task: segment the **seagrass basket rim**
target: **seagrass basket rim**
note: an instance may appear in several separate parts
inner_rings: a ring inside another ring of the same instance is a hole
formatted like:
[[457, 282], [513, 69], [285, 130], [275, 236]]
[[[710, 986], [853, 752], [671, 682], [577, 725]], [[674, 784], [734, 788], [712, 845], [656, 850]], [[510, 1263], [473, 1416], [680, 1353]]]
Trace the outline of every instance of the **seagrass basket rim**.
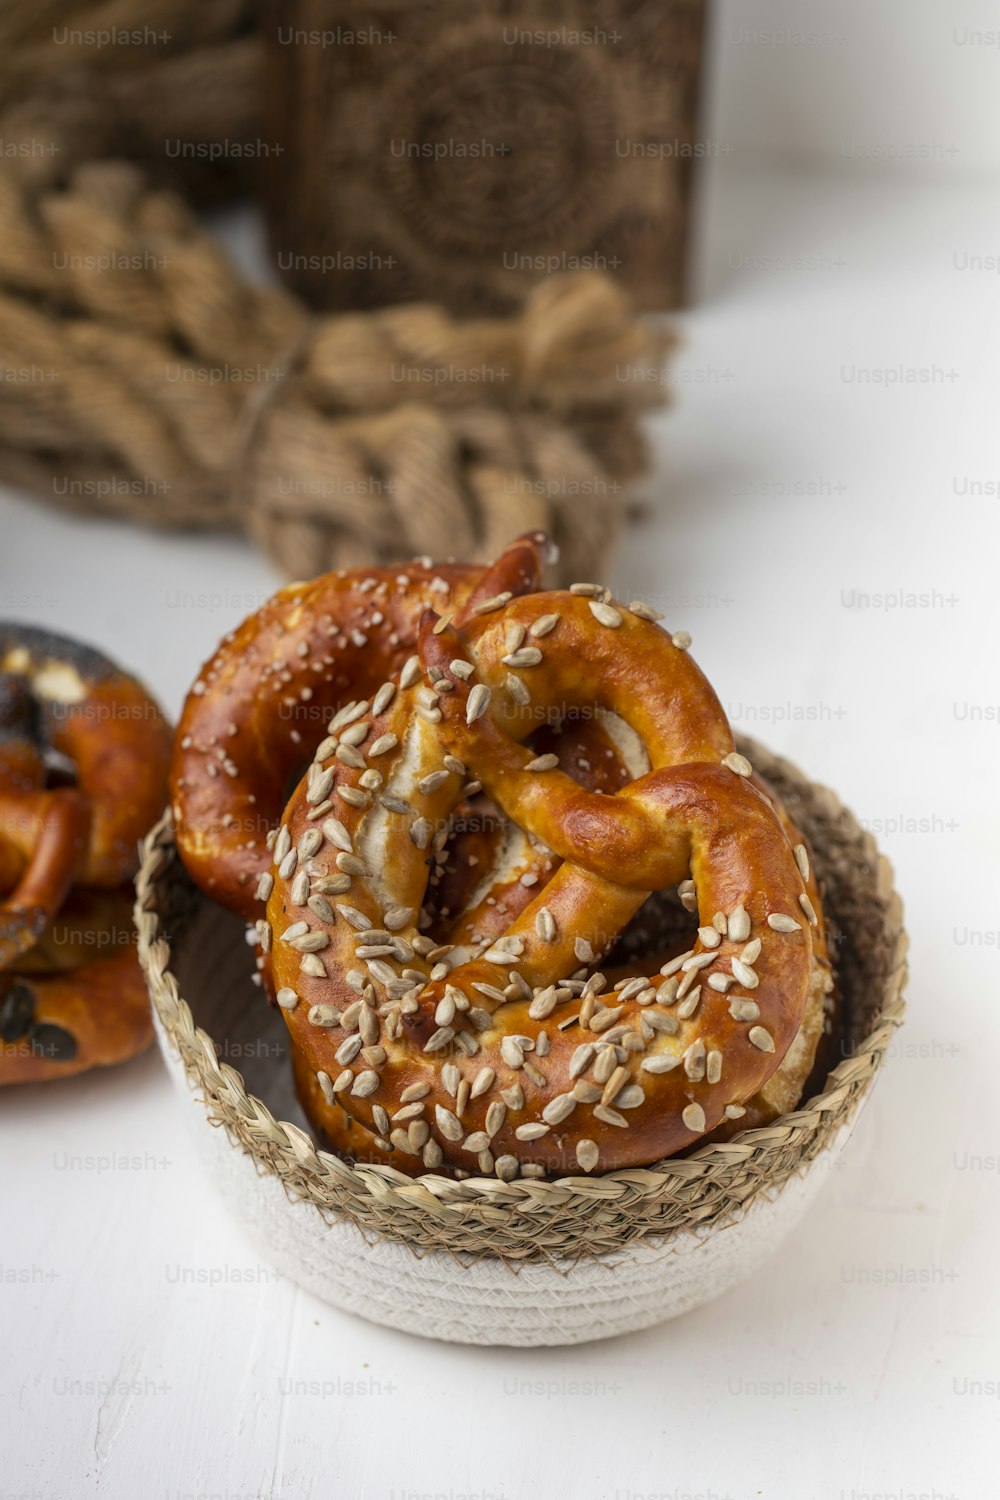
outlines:
[[171, 969], [172, 949], [163, 929], [164, 893], [171, 881], [190, 883], [177, 854], [169, 809], [146, 838], [137, 883], [138, 950], [156, 1016], [192, 1087], [202, 1095], [211, 1123], [224, 1125], [230, 1140], [253, 1156], [258, 1170], [279, 1177], [290, 1200], [308, 1200], [330, 1218], [349, 1218], [369, 1237], [399, 1239], [418, 1252], [436, 1249], [494, 1255], [509, 1261], [608, 1254], [643, 1236], [711, 1226], [746, 1208], [754, 1197], [807, 1167], [850, 1121], [870, 1088], [904, 1012], [907, 939], [890, 863], [831, 790], [809, 781], [790, 763], [743, 736], [739, 742], [760, 773], [784, 794], [790, 786], [798, 802], [793, 815], [806, 825], [821, 879], [830, 853], [816, 823], [868, 868], [877, 899], [864, 907], [876, 913], [875, 931], [866, 930], [865, 943], [877, 946], [883, 958], [881, 992], [866, 1033], [828, 1074], [820, 1092], [772, 1123], [649, 1166], [586, 1176], [506, 1181], [474, 1176], [458, 1180], [431, 1173], [412, 1179], [386, 1164], [350, 1163], [322, 1149], [296, 1124], [275, 1118], [266, 1104], [248, 1091], [239, 1070], [219, 1060], [213, 1040], [196, 1022]]

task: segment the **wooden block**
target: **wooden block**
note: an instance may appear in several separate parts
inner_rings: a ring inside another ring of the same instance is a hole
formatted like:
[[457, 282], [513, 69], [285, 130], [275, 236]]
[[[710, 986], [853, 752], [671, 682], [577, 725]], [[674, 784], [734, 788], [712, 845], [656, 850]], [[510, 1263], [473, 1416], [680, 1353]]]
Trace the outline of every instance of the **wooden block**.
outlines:
[[709, 148], [695, 139], [703, 0], [481, 0], [473, 7], [434, 4], [432, 0], [379, 0], [364, 10], [340, 0], [273, 0], [264, 22], [269, 135], [286, 149], [268, 164], [268, 208], [272, 248], [282, 276], [320, 307], [362, 308], [415, 300], [432, 300], [464, 314], [511, 311], [534, 281], [554, 271], [597, 266], [621, 277], [643, 309], [674, 307], [681, 301], [692, 165]]

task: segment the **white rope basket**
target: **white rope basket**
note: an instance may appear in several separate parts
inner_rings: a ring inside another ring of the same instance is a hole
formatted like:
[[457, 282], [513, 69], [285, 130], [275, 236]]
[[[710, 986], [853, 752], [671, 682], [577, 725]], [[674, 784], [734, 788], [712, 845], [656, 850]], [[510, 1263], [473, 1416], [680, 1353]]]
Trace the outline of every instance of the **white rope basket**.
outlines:
[[762, 1265], [800, 1220], [842, 1151], [902, 1015], [906, 938], [888, 864], [838, 799], [756, 745], [748, 745], [754, 764], [772, 781], [811, 844], [838, 957], [838, 1000], [846, 1054], [817, 1095], [773, 1124], [644, 1169], [554, 1181], [424, 1178], [411, 1181], [388, 1166], [351, 1165], [317, 1148], [293, 1093], [285, 1027], [250, 981], [252, 967], [241, 924], [195, 892], [176, 856], [168, 818], [149, 836], [138, 884], [139, 951], [153, 1000], [158, 1039], [202, 1156], [222, 1195], [268, 1259], [307, 1289], [342, 1309], [408, 1332], [459, 1342], [528, 1346], [578, 1343], [650, 1326], [715, 1298]]

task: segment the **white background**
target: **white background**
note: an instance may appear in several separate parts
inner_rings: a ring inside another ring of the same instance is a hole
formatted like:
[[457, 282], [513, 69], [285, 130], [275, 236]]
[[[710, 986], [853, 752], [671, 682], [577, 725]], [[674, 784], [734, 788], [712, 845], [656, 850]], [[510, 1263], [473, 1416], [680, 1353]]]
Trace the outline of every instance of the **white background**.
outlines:
[[[832, 1185], [774, 1262], [712, 1306], [643, 1334], [563, 1352], [477, 1351], [408, 1339], [332, 1310], [269, 1271], [208, 1189], [157, 1056], [106, 1076], [5, 1094], [0, 1304], [3, 1461], [0, 1498], [363, 1495], [374, 1499], [569, 1496], [630, 1500], [768, 1496], [770, 1500], [975, 1500], [995, 1494], [1000, 1381], [1000, 1314], [996, 1270], [1000, 1206], [998, 806], [998, 448], [1000, 279], [968, 259], [1000, 255], [1000, 49], [956, 44], [952, 27], [1000, 27], [998, 6], [897, 4], [723, 4], [716, 16], [706, 137], [732, 144], [703, 174], [694, 308], [682, 317], [674, 410], [655, 424], [656, 470], [642, 491], [649, 509], [614, 559], [609, 580], [624, 597], [646, 594], [683, 628], [736, 722], [829, 783], [874, 831], [896, 867], [913, 942], [909, 1019]], [[139, 670], [172, 713], [214, 642], [278, 582], [262, 559], [233, 539], [176, 538], [61, 517], [12, 496], [0, 501], [0, 612], [74, 632]], [[936, 141], [957, 152], [905, 163], [845, 158], [838, 143], [847, 136], [887, 147]], [[845, 39], [768, 45], [725, 35], [784, 26]], [[857, 371], [927, 370], [922, 384], [860, 384]], [[106, 1169], [92, 1159], [119, 1151], [139, 1156], [138, 1170]], [[861, 606], [857, 594], [921, 596], [893, 607]]]

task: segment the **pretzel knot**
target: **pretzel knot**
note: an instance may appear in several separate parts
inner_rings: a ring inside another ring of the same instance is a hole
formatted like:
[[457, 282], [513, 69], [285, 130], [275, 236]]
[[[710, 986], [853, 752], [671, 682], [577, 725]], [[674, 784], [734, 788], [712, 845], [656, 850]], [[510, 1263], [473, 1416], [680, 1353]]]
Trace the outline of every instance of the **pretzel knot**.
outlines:
[[0, 621], [0, 1085], [66, 1076], [92, 1066], [126, 1060], [152, 1041], [152, 1030], [144, 982], [131, 941], [132, 878], [138, 865], [137, 843], [162, 808], [170, 744], [170, 728], [142, 686], [99, 653], [72, 640], [14, 622]]
[[[815, 891], [804, 846], [791, 843], [786, 816], [751, 778], [716, 696], [686, 650], [687, 637], [667, 635], [646, 605], [624, 606], [590, 585], [576, 591], [504, 596], [442, 618], [428, 609], [420, 620], [416, 653], [370, 699], [342, 707], [291, 801], [273, 846], [275, 873], [262, 877], [268, 919], [261, 925], [268, 975], [290, 1027], [299, 1089], [315, 1122], [334, 1136], [339, 1105], [404, 1172], [439, 1168], [511, 1176], [645, 1165], [688, 1146], [744, 1110], [781, 1064], [802, 1025], [814, 965]], [[650, 894], [675, 888], [700, 925], [691, 946], [650, 972], [605, 975], [600, 966]], [[494, 818], [487, 835], [468, 818], [477, 805]]]

